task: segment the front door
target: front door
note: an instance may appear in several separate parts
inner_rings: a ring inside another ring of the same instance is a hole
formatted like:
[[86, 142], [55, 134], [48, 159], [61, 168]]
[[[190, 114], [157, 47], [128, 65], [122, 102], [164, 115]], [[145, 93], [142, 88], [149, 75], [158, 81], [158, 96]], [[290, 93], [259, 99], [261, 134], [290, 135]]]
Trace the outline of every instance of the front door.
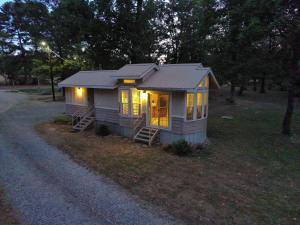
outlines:
[[150, 121], [150, 126], [165, 128], [168, 128], [169, 126], [169, 95], [167, 94], [157, 94], [151, 93], [150, 96]]
[[88, 105], [89, 107], [93, 107], [94, 105], [94, 89], [89, 88], [87, 89], [88, 101]]

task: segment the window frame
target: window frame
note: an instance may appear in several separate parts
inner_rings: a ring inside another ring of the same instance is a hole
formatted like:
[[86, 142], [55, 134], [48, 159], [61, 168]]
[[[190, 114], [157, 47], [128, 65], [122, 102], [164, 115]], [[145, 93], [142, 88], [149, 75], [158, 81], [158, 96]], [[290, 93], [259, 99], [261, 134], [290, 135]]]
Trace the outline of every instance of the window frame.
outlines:
[[[124, 117], [129, 117], [131, 113], [130, 100], [130, 89], [120, 89], [119, 104], [119, 109], [120, 107], [119, 114]], [[125, 92], [126, 90], [128, 97], [128, 101], [127, 103], [123, 103], [122, 98], [123, 91]], [[127, 112], [128, 112], [126, 116], [126, 114], [123, 114], [123, 104], [127, 104], [128, 109]]]
[[[142, 109], [141, 98], [140, 101], [139, 105], [140, 109], [140, 115], [133, 115], [133, 95], [132, 97], [133, 92], [133, 88], [131, 87], [120, 87], [118, 93], [119, 91], [119, 115], [123, 117], [134, 118], [138, 118], [142, 117]], [[127, 91], [128, 93], [128, 115], [126, 115], [122, 113], [123, 111], [122, 94], [123, 91]], [[140, 90], [137, 89], [138, 92], [141, 93]]]
[[[190, 122], [200, 120], [207, 119], [208, 115], [209, 101], [209, 75], [206, 75], [198, 84], [196, 88], [194, 89], [188, 90], [185, 92], [184, 105], [184, 121], [186, 122]], [[187, 95], [193, 93], [194, 95], [194, 100], [193, 117], [191, 120], [187, 119]], [[201, 93], [202, 95], [202, 105], [201, 118], [198, 118], [198, 93]], [[207, 103], [205, 106], [205, 98], [207, 98]], [[202, 86], [203, 82], [205, 86]]]

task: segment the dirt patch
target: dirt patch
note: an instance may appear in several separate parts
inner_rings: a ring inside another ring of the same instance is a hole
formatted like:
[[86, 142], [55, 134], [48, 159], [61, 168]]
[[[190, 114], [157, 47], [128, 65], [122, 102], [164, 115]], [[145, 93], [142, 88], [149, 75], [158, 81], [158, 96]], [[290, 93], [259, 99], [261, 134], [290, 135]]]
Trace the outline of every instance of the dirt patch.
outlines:
[[3, 190], [0, 189], [0, 224], [3, 225], [16, 225], [20, 224], [18, 223], [14, 214], [11, 208], [7, 202], [4, 197], [4, 193]]

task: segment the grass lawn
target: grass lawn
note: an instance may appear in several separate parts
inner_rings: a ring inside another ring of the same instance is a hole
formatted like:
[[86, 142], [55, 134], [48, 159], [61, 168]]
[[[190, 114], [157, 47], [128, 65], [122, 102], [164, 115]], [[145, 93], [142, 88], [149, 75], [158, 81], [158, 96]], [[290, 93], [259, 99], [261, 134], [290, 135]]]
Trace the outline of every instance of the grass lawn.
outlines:
[[[49, 143], [57, 146], [65, 151], [74, 159], [98, 173], [111, 178], [135, 195], [167, 211], [172, 215], [191, 225], [202, 224], [299, 224], [300, 216], [300, 156], [300, 112], [299, 107], [293, 119], [294, 137], [283, 137], [280, 133], [281, 122], [285, 111], [285, 97], [280, 94], [273, 94], [261, 95], [254, 93], [247, 93], [248, 96], [240, 97], [235, 105], [227, 104], [222, 96], [210, 103], [208, 133], [210, 144], [200, 155], [188, 157], [179, 157], [163, 151], [160, 147], [146, 147], [140, 144], [133, 143], [129, 139], [113, 136], [102, 138], [95, 136], [93, 131], [89, 131], [79, 134], [70, 132], [70, 125], [62, 125], [51, 122], [38, 125], [36, 128]], [[222, 115], [233, 116], [233, 120], [221, 119]]]
[[3, 225], [15, 225], [19, 224], [16, 219], [9, 205], [6, 200], [5, 200], [3, 191], [0, 188], [0, 224]]

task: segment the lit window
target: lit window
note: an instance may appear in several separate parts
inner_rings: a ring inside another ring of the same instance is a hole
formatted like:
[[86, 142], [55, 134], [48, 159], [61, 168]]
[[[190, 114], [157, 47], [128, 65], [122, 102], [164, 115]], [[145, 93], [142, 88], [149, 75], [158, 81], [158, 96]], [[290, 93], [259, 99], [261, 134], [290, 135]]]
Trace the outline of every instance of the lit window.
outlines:
[[136, 89], [132, 89], [132, 115], [135, 116], [140, 116], [141, 107], [140, 102], [140, 91], [139, 91]]
[[192, 93], [187, 93], [186, 104], [186, 119], [189, 120], [193, 120], [194, 103], [194, 94]]
[[209, 86], [209, 79], [207, 75], [200, 83], [199, 86], [201, 88], [208, 88]]
[[123, 80], [124, 84], [135, 84], [137, 82], [134, 80], [124, 80], [124, 82]]
[[122, 90], [121, 93], [121, 111], [122, 115], [128, 116], [129, 110], [129, 103], [128, 105], [129, 99], [129, 91], [127, 90]]
[[204, 93], [204, 117], [207, 117], [208, 105], [208, 93]]
[[197, 119], [201, 119], [202, 117], [202, 112], [203, 98], [203, 94], [201, 93], [197, 93]]

